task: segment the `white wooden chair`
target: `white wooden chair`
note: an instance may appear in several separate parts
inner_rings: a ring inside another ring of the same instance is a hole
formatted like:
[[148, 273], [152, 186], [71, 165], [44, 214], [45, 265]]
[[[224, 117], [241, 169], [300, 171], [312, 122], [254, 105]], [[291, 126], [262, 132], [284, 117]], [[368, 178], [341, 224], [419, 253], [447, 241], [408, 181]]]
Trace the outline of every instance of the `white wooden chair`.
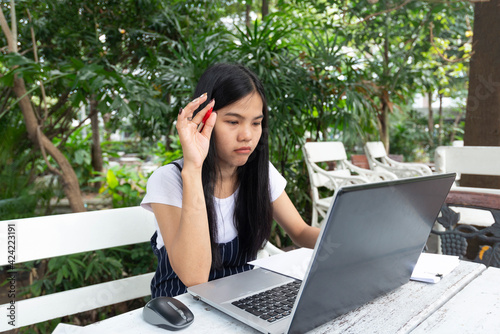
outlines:
[[[457, 223], [446, 228], [441, 224], [436, 223], [433, 232], [439, 235], [438, 244], [438, 253], [443, 250], [441, 246], [443, 240], [445, 250], [456, 249], [466, 254], [469, 240], [475, 239], [480, 234], [484, 236], [473, 241], [491, 245], [499, 244], [498, 226], [500, 222], [500, 189], [462, 186], [460, 182], [462, 174], [493, 176], [500, 176], [500, 146], [465, 146], [438, 146], [435, 152], [436, 173], [446, 173], [453, 172], [457, 173], [456, 182], [452, 187], [446, 201], [447, 206], [455, 212], [441, 211], [443, 215], [448, 214], [443, 221]], [[452, 231], [467, 230], [467, 233], [460, 237]], [[453, 218], [454, 212], [460, 215]], [[453, 235], [453, 238], [446, 238], [447, 235]]]
[[[491, 198], [498, 198], [495, 196], [500, 196], [500, 189], [473, 187], [465, 187], [460, 185], [461, 174], [500, 176], [500, 147], [491, 146], [487, 147], [483, 146], [438, 146], [435, 152], [436, 173], [443, 173], [456, 172], [457, 176], [455, 184], [452, 186], [450, 194], [460, 198], [461, 206], [453, 206], [453, 201], [448, 201], [455, 211], [461, 214], [458, 224], [464, 224], [485, 227], [491, 226], [495, 221], [490, 211], [473, 208], [483, 206], [500, 210], [500, 202], [497, 200], [492, 202]], [[477, 203], [473, 202], [476, 196], [485, 196]]]
[[257, 259], [259, 259], [275, 255], [282, 253], [284, 253], [284, 251], [273, 245], [271, 242], [267, 241], [264, 245], [262, 249], [257, 253]]
[[453, 172], [457, 173], [457, 179], [452, 190], [458, 190], [472, 192], [500, 194], [500, 189], [470, 187], [466, 187], [460, 186], [460, 182], [461, 174], [500, 176], [500, 147], [496, 146], [465, 146], [460, 147], [450, 146], [440, 146], [436, 148], [435, 155], [436, 173], [444, 173]]
[[[359, 184], [395, 179], [398, 177], [390, 172], [382, 171], [374, 171], [357, 167], [348, 161], [344, 146], [342, 142], [308, 142], [303, 147], [304, 157], [309, 175], [311, 187], [312, 207], [312, 226], [319, 226], [318, 217], [324, 218], [332, 200], [334, 192], [339, 188], [346, 185]], [[321, 197], [319, 188], [324, 187], [332, 191], [331, 196]], [[330, 170], [320, 167], [317, 163], [335, 163], [335, 168]]]
[[400, 178], [419, 176], [431, 175], [432, 171], [427, 165], [419, 163], [409, 163], [399, 162], [389, 158], [382, 142], [378, 141], [379, 142], [367, 142], [364, 147], [365, 153], [369, 162], [371, 169], [377, 171], [384, 170], [395, 174]]
[[[15, 264], [54, 257], [127, 245], [148, 242], [154, 233], [154, 214], [140, 207], [134, 207], [87, 212], [0, 221], [0, 244], [6, 248], [0, 254], [0, 266], [10, 266], [12, 259], [7, 251], [7, 244], [15, 245]], [[0, 305], [0, 312], [5, 318], [0, 323], [0, 332], [17, 328], [126, 301], [150, 295], [150, 284], [154, 272], [139, 275], [65, 291], [22, 300], [16, 294], [15, 303], [15, 326], [10, 325], [4, 315], [10, 314], [11, 302]], [[282, 251], [267, 242], [259, 253], [259, 257], [270, 256]], [[7, 241], [15, 240], [14, 244]]]

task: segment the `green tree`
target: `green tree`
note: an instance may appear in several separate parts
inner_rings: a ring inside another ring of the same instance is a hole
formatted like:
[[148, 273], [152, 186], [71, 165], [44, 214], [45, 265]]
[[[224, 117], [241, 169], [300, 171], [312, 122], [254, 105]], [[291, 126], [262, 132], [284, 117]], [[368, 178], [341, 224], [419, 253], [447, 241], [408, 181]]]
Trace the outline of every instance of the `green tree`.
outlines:
[[[436, 16], [434, 21], [430, 24], [429, 39], [432, 47], [426, 52], [422, 52], [423, 60], [416, 66], [419, 76], [415, 82], [418, 89], [424, 94], [428, 96], [429, 104], [428, 129], [430, 146], [440, 145], [446, 140], [454, 140], [454, 138], [443, 138], [444, 134], [443, 113], [442, 101], [443, 97], [457, 98], [462, 97], [466, 91], [468, 68], [472, 43], [472, 29], [469, 23], [473, 16], [472, 6], [466, 3], [443, 8]], [[434, 122], [435, 118], [431, 103], [437, 98], [440, 102], [438, 113], [437, 132]], [[459, 110], [454, 116], [460, 118], [463, 111]], [[436, 30], [440, 36], [434, 36]], [[454, 13], [459, 13], [459, 15], [449, 15]]]
[[[55, 160], [60, 168], [60, 171], [47, 162], [47, 164], [52, 172], [59, 175], [63, 180], [65, 193], [74, 212], [85, 210], [81, 196], [78, 181], [75, 173], [69, 162], [59, 149], [53, 144], [41, 130], [39, 126], [35, 111], [31, 103], [28, 90], [27, 90], [24, 78], [19, 75], [18, 71], [20, 63], [15, 61], [11, 65], [10, 76], [2, 76], [4, 82], [8, 80], [13, 91], [18, 100], [18, 103], [23, 115], [28, 137], [34, 145], [40, 147], [42, 154], [46, 158], [47, 153]], [[8, 45], [8, 51], [12, 54], [17, 54], [18, 50], [17, 39], [17, 23], [15, 19], [15, 9], [12, 5], [11, 10], [11, 27], [10, 29], [6, 19], [3, 14], [3, 7], [0, 13], [0, 23]]]
[[[51, 172], [61, 176], [66, 194], [74, 211], [84, 210], [77, 178], [62, 151], [68, 137], [75, 129], [71, 122], [78, 119], [76, 112], [87, 105], [87, 118], [93, 120], [95, 132], [99, 128], [95, 126], [98, 111], [105, 115], [114, 112], [120, 117], [133, 114], [132, 110], [146, 114], [151, 108], [160, 109], [164, 106], [159, 99], [159, 95], [144, 76], [135, 73], [139, 67], [154, 64], [150, 45], [158, 45], [154, 40], [155, 28], [165, 34], [175, 35], [177, 27], [175, 20], [170, 19], [168, 10], [162, 10], [160, 1], [143, 1], [141, 6], [131, 1], [125, 5], [111, 1], [76, 2], [64, 3], [57, 1], [40, 2], [36, 1], [22, 1], [16, 9], [13, 1], [8, 4], [2, 2], [2, 29], [10, 51], [1, 61], [3, 65], [2, 83], [14, 89], [6, 89], [4, 108], [0, 114], [4, 116], [19, 107], [23, 112], [27, 132], [35, 147], [40, 147]], [[100, 159], [99, 133], [94, 133], [92, 149], [94, 160]], [[52, 142], [55, 137], [61, 139], [57, 148]], [[148, 19], [136, 20], [138, 13]], [[14, 100], [13, 91], [19, 101]], [[58, 167], [52, 167], [54, 161]], [[9, 14], [5, 18], [4, 11]], [[18, 41], [21, 47], [18, 51]]]
[[433, 23], [435, 34], [442, 31], [443, 25], [438, 18], [460, 10], [465, 10], [462, 3], [447, 4], [431, 1], [411, 1], [397, 2], [390, 0], [364, 2], [339, 4], [339, 14], [343, 19], [343, 23], [351, 28], [352, 40], [350, 45], [355, 49], [359, 57], [363, 58], [363, 69], [365, 73], [365, 79], [371, 86], [371, 101], [376, 111], [379, 127], [380, 139], [389, 150], [389, 115], [397, 105], [403, 105], [410, 102], [416, 88], [415, 82], [421, 79], [422, 73], [415, 65], [427, 61], [424, 53], [429, 51], [431, 47], [430, 38], [430, 28]]

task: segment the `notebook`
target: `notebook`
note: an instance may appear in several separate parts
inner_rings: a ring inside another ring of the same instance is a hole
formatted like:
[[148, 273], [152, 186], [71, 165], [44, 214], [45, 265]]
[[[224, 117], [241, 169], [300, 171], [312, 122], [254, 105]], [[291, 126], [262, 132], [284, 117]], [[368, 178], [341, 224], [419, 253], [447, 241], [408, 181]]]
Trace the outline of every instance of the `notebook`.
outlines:
[[[441, 207], [455, 178], [455, 173], [449, 173], [343, 187], [338, 190], [323, 222], [310, 262], [302, 265], [308, 266], [303, 281], [271, 271], [259, 268], [187, 288], [188, 292], [198, 299], [220, 310], [263, 333], [304, 333], [356, 308], [407, 283], [426, 242]], [[277, 306], [279, 311], [266, 311]]]

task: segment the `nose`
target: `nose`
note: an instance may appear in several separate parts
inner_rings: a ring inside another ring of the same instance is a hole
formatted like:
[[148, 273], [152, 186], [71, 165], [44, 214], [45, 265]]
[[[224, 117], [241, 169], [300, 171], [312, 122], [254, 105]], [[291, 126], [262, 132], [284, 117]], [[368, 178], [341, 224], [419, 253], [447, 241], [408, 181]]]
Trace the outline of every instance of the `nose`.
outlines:
[[238, 141], [244, 141], [242, 142], [250, 141], [252, 137], [252, 135], [251, 126], [247, 125], [241, 125], [238, 134]]

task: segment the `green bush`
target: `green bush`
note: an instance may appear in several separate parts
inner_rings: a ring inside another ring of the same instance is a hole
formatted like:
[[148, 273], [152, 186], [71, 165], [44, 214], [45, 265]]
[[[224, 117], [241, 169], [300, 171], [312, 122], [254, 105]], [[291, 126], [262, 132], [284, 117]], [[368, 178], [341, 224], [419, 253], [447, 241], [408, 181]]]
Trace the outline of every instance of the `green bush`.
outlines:
[[404, 161], [433, 162], [435, 149], [441, 145], [451, 145], [453, 140], [462, 140], [464, 129], [464, 123], [462, 122], [455, 126], [454, 120], [447, 119], [442, 122], [442, 127], [440, 127], [439, 117], [435, 117], [434, 122], [435, 126], [432, 133], [429, 132], [427, 116], [420, 114], [417, 111], [413, 110], [406, 113], [399, 113], [392, 116], [391, 122], [392, 124], [390, 134], [390, 153], [404, 155]]
[[133, 167], [123, 166], [112, 166], [104, 174], [92, 180], [94, 182], [98, 181], [102, 182], [102, 186], [99, 192], [102, 196], [109, 197], [112, 199], [113, 208], [117, 208], [135, 206], [139, 205], [145, 194], [147, 181], [147, 177]]

